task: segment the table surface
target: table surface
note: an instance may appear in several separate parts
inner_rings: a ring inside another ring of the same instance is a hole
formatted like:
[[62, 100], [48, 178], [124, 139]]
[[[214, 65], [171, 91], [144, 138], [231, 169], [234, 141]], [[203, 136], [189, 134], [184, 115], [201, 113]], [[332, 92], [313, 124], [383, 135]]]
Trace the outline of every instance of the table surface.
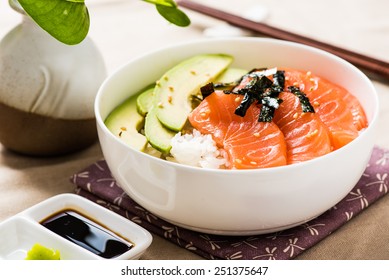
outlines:
[[[243, 0], [239, 1], [227, 0], [195, 0], [230, 12], [243, 14], [258, 6], [268, 11], [265, 22], [278, 27], [381, 59], [389, 61], [389, 1], [373, 0], [357, 0], [353, 1], [339, 0], [316, 1], [302, 0], [289, 1], [285, 0]], [[161, 47], [177, 43], [212, 36], [206, 32], [211, 27], [221, 26], [225, 23], [187, 10], [192, 20], [191, 27], [181, 28], [168, 23], [158, 15], [153, 6], [141, 1], [117, 0], [95, 0], [87, 2], [91, 18], [91, 27], [89, 35], [95, 42], [103, 55], [109, 74], [126, 62], [135, 57]], [[26, 157], [10, 152], [0, 145], [0, 222], [45, 199], [60, 193], [73, 192], [74, 187], [69, 180], [71, 175], [95, 162], [103, 157], [98, 141], [94, 145], [78, 153], [54, 158], [42, 158]], [[300, 259], [389, 259], [389, 195], [378, 201], [324, 240], [298, 257]], [[152, 244], [141, 259], [200, 259], [200, 257], [155, 235]], [[389, 149], [389, 134], [386, 123], [389, 118], [389, 81], [372, 80], [380, 98], [380, 112], [376, 144]], [[20, 21], [20, 16], [8, 7], [7, 1], [0, 1], [0, 39]], [[240, 32], [245, 36], [258, 36], [245, 32]]]

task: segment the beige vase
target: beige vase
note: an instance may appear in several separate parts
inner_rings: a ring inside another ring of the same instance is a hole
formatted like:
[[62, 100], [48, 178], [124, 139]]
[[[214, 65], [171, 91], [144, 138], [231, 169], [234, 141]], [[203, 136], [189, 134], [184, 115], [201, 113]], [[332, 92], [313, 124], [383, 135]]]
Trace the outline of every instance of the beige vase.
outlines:
[[22, 9], [17, 1], [11, 0], [9, 5], [22, 15], [22, 22], [9, 32], [0, 42], [0, 143], [8, 149], [22, 154], [34, 156], [53, 156], [65, 154], [77, 151], [89, 146], [97, 140], [97, 134], [93, 107], [95, 96], [99, 87], [106, 76], [106, 71], [102, 56], [92, 41], [88, 38], [78, 45], [71, 46], [63, 44], [52, 37], [38, 26]]

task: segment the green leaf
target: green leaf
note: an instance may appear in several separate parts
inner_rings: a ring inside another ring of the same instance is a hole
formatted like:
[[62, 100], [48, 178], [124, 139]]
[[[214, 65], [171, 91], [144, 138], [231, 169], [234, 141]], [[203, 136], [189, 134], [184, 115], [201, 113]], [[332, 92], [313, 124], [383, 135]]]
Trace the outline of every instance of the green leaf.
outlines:
[[171, 7], [157, 4], [156, 7], [160, 15], [170, 22], [178, 26], [183, 27], [189, 26], [191, 22], [188, 16], [182, 11], [176, 7]]
[[177, 3], [176, 5], [175, 1], [171, 0], [142, 0], [142, 1], [157, 5], [161, 5], [171, 7], [177, 7]]
[[88, 33], [90, 24], [89, 14], [86, 6], [84, 0], [49, 0], [51, 1], [43, 0], [18, 0], [24, 10], [37, 24], [55, 38], [63, 43], [71, 45], [77, 44], [84, 40]]

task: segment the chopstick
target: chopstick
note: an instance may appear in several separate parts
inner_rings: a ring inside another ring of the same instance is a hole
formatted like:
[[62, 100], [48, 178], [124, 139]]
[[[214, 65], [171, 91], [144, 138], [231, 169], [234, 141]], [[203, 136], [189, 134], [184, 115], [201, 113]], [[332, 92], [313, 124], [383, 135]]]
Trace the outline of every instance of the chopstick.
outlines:
[[252, 21], [227, 12], [188, 0], [176, 0], [178, 6], [183, 7], [208, 16], [225, 21], [232, 25], [256, 32], [266, 36], [278, 39], [290, 41], [307, 45], [323, 50], [338, 56], [348, 61], [365, 72], [373, 78], [383, 78], [387, 83], [389, 80], [389, 63], [381, 60], [348, 50], [343, 48], [319, 41], [274, 27], [267, 24]]

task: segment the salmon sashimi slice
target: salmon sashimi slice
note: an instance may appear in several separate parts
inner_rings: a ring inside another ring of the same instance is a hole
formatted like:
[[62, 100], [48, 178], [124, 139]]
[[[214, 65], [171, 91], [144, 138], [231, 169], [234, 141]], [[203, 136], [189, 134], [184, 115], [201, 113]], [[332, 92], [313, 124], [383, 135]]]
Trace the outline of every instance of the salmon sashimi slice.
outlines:
[[354, 124], [358, 131], [362, 131], [364, 129], [368, 126], [368, 121], [365, 113], [363, 108], [362, 108], [361, 104], [357, 98], [349, 92], [347, 91], [342, 91], [342, 89], [339, 90], [343, 93], [343, 99], [347, 104], [353, 116]]
[[[223, 146], [223, 142], [225, 137], [225, 134], [228, 129], [229, 124], [234, 121], [240, 121], [242, 118], [232, 112], [239, 104], [241, 100], [241, 97], [233, 94], [229, 95], [224, 94], [222, 91], [217, 91], [210, 95], [201, 102], [189, 115], [189, 120], [193, 127], [203, 134], [212, 134], [212, 137], [218, 146]], [[249, 113], [245, 118], [247, 121], [251, 117]]]
[[227, 168], [236, 169], [245, 169], [262, 168], [280, 166], [286, 164], [286, 146], [283, 134], [276, 124], [272, 123], [258, 122], [258, 117], [261, 109], [255, 104], [249, 107], [244, 117], [239, 116], [235, 114], [235, 110], [242, 100], [242, 96], [231, 94], [226, 94], [221, 91], [216, 91], [208, 96], [193, 110], [189, 116], [189, 121], [194, 128], [204, 134], [211, 134], [217, 145], [225, 150], [228, 156], [228, 161]]
[[211, 134], [218, 147], [223, 149], [228, 157], [227, 168], [236, 169], [246, 169], [272, 167], [301, 162], [322, 156], [342, 147], [357, 138], [360, 132], [369, 125], [363, 109], [358, 99], [345, 89], [311, 73], [293, 69], [283, 68], [273, 74], [265, 75], [260, 71], [259, 75], [253, 72], [242, 77], [241, 82], [231, 90], [219, 91], [212, 88], [199, 106], [194, 109], [189, 116], [189, 121], [192, 126], [203, 134]]
[[282, 92], [279, 96], [283, 101], [275, 112], [273, 120], [284, 134], [287, 150], [287, 163], [292, 164], [312, 159], [326, 154], [332, 151], [331, 141], [327, 127], [316, 114], [311, 112], [303, 113], [300, 103], [299, 98], [292, 93], [288, 92]]
[[310, 73], [292, 69], [285, 69], [285, 87], [296, 86], [307, 95], [317, 114], [329, 130], [332, 146], [334, 150], [341, 148], [356, 138], [359, 134], [355, 119], [361, 118], [363, 119], [364, 114], [360, 117], [353, 115], [347, 102], [347, 101], [342, 98], [349, 92], [319, 77], [315, 76]]
[[[357, 130], [360, 131], [368, 126], [368, 121], [364, 111], [358, 99], [348, 91], [342, 87], [333, 83], [330, 83], [327, 79], [317, 77], [308, 72], [304, 74], [309, 77], [309, 79], [305, 78], [305, 82], [304, 86], [307, 92], [312, 91], [318, 92], [318, 91], [326, 89], [330, 89], [335, 92], [335, 94], [344, 100], [348, 109], [350, 110], [353, 117], [353, 122]], [[298, 71], [301, 76], [304, 72]], [[311, 82], [311, 84], [307, 83]]]
[[234, 122], [230, 124], [224, 142], [224, 148], [228, 155], [230, 164], [228, 167], [234, 169], [251, 169], [273, 167], [285, 165], [287, 164], [286, 155], [286, 144], [282, 133], [276, 124], [272, 122], [259, 122], [257, 121], [253, 123], [243, 122]]

